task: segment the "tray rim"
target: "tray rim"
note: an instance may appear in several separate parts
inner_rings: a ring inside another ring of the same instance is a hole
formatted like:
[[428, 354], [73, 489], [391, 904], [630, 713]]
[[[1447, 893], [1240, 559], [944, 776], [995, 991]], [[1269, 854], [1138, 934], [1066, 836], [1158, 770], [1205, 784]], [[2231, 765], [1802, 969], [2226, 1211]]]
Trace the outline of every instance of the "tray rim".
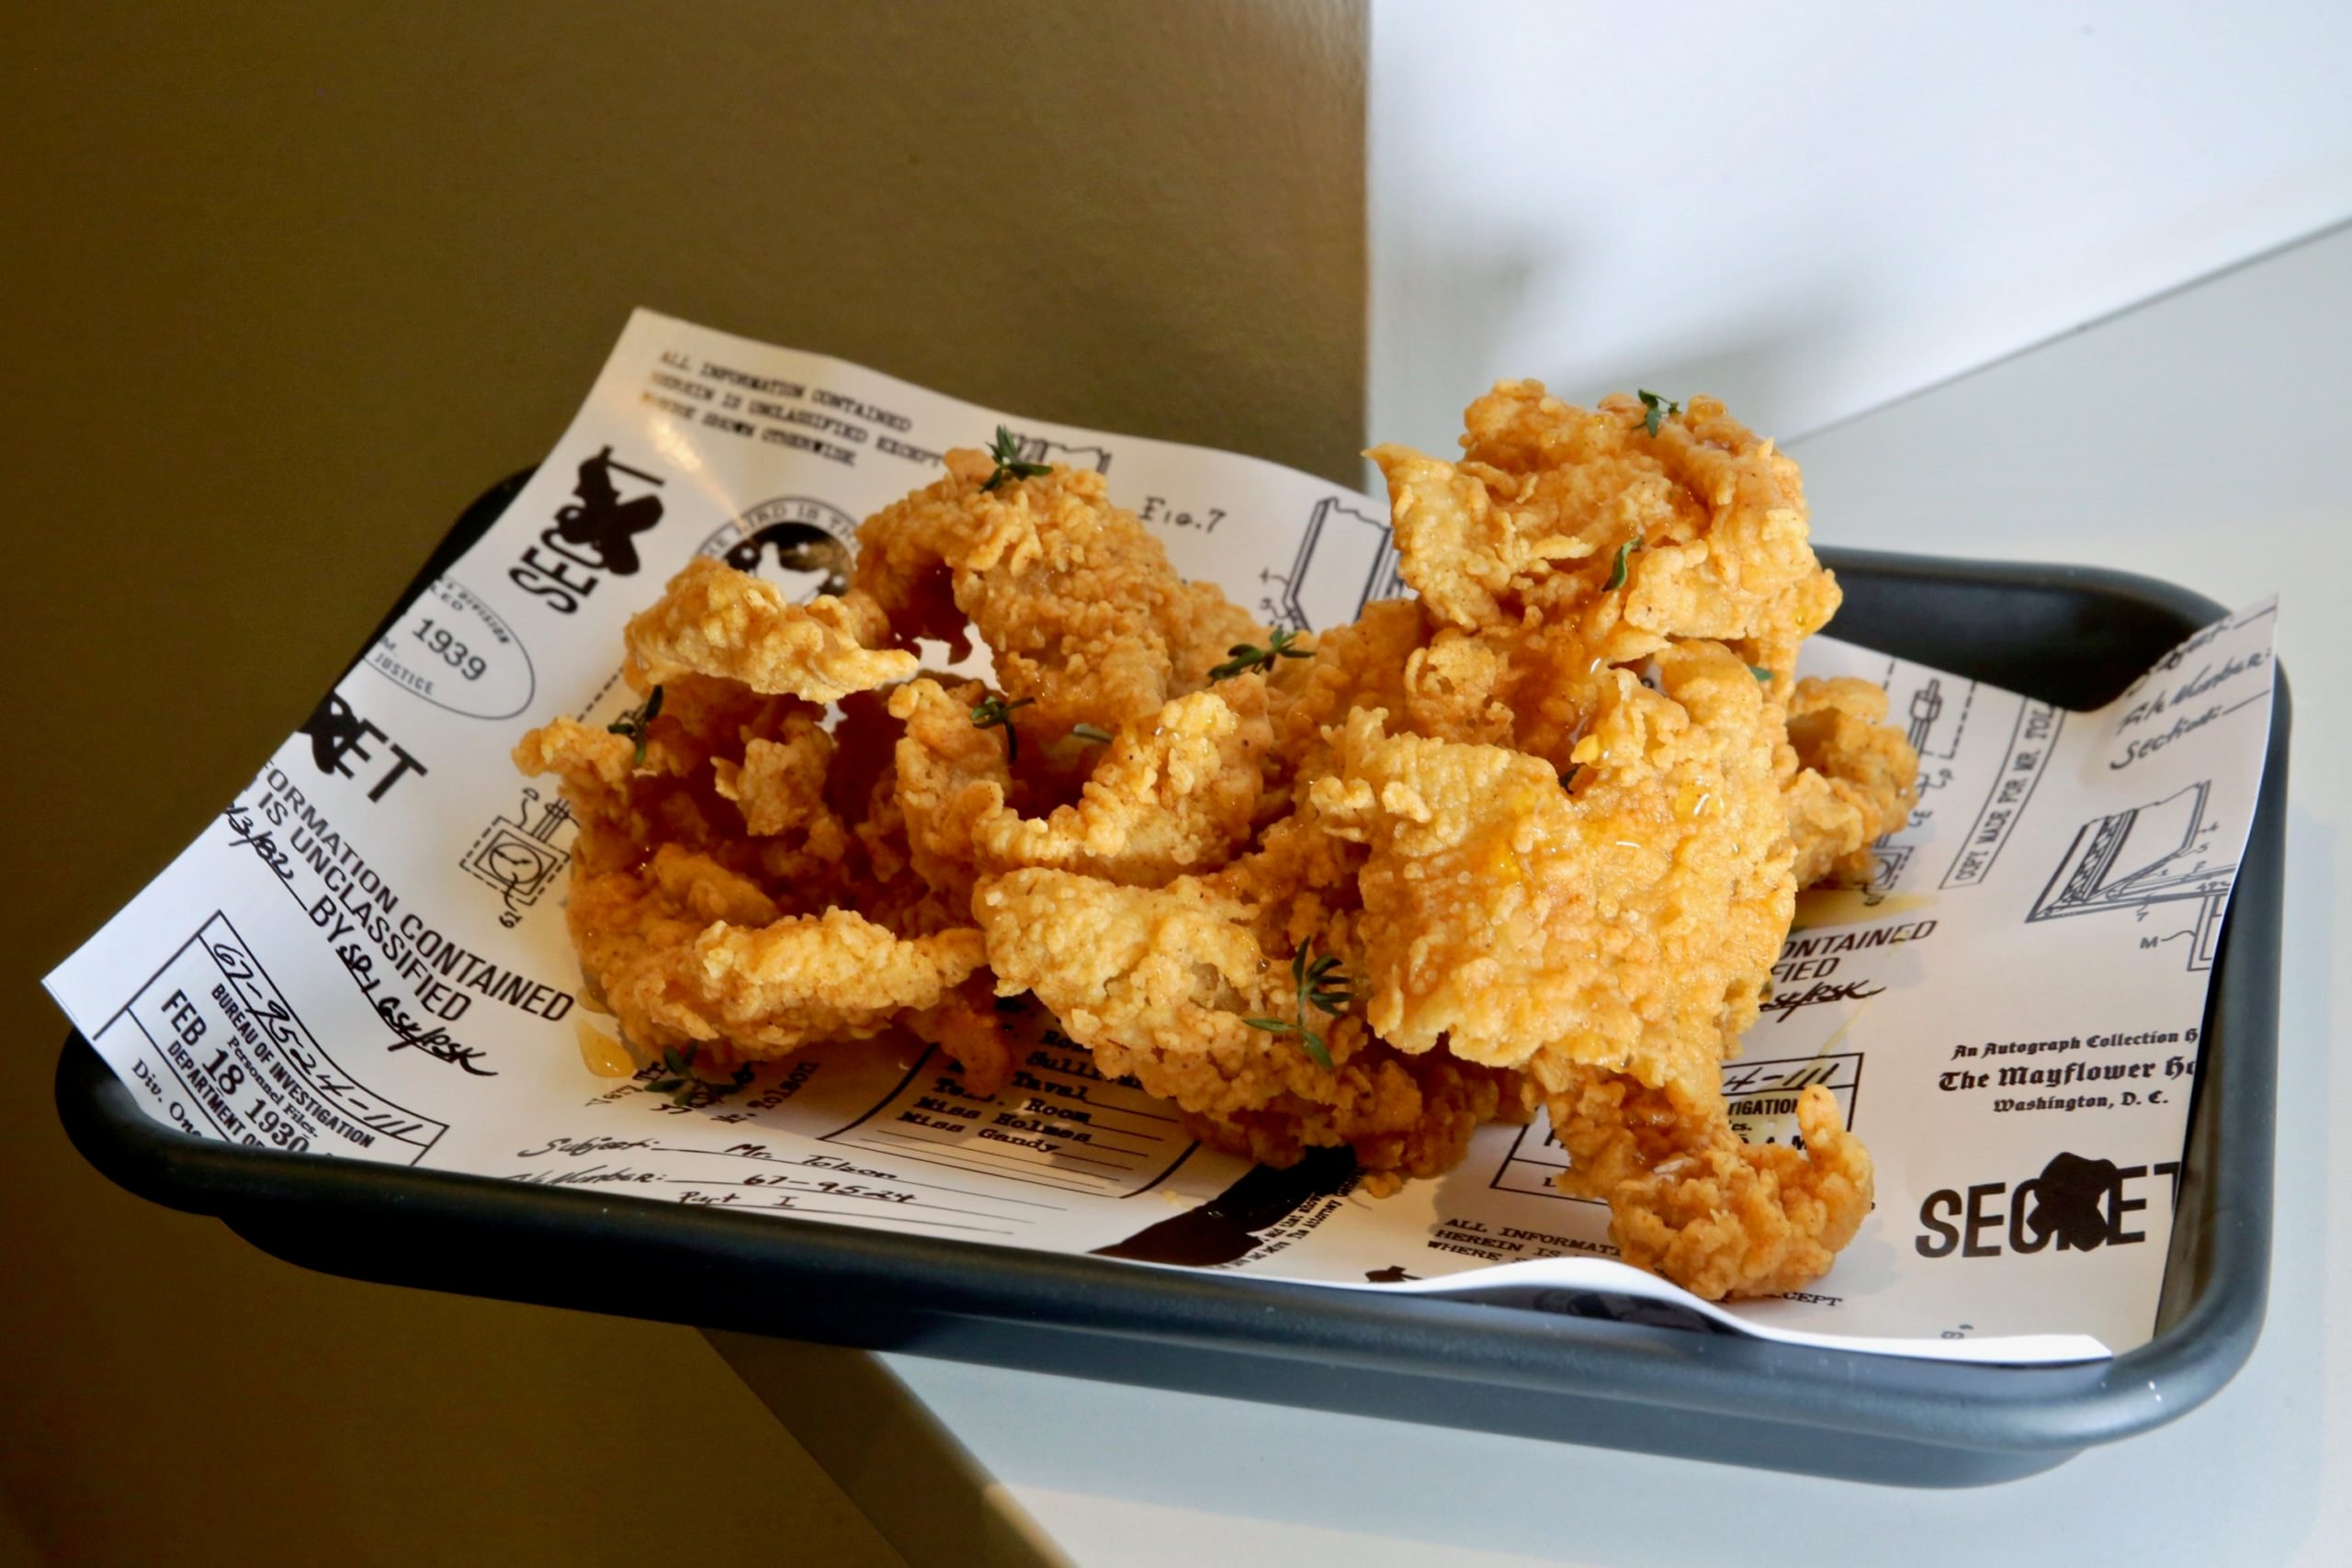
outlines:
[[[252, 1149], [192, 1137], [151, 1120], [77, 1031], [67, 1035], [53, 1085], [62, 1122], [85, 1159], [119, 1187], [170, 1208], [218, 1217], [264, 1249], [301, 1265], [398, 1283], [416, 1271], [322, 1260], [288, 1225], [363, 1217], [401, 1239], [448, 1233], [525, 1238], [548, 1246], [616, 1247], [688, 1269], [716, 1260], [745, 1276], [825, 1277], [831, 1287], [902, 1300], [913, 1314], [1126, 1338], [1385, 1372], [1406, 1365], [1452, 1379], [1747, 1418], [1765, 1410], [1778, 1425], [1966, 1451], [2064, 1457], [2177, 1418], [2220, 1390], [2251, 1354], [2267, 1300], [2277, 1055], [2277, 964], [2280, 888], [2274, 878], [2262, 897], [2234, 889], [2208, 1005], [2209, 1021], [2226, 1001], [2253, 1016], [2225, 1036], [2228, 1086], [2211, 1106], [2229, 1177], [2213, 1202], [2205, 1288], [2155, 1338], [2105, 1362], [2006, 1368], [1871, 1355], [1470, 1303], [1373, 1296], [1251, 1278], [925, 1237], [891, 1235], [781, 1217], [698, 1210], [449, 1172]], [[1820, 558], [1841, 574], [2009, 589], [2083, 590], [2197, 624], [2226, 613], [2210, 598], [2163, 581], [2098, 567], [1955, 559], [1822, 547]], [[2282, 857], [2290, 703], [2283, 671], [2278, 672], [2261, 799], [2243, 864]], [[383, 619], [387, 626], [501, 513], [533, 469], [496, 484], [465, 511]], [[459, 1280], [439, 1287], [612, 1311], [578, 1292], [480, 1289]], [[683, 1301], [680, 1313], [618, 1308], [629, 1314], [711, 1325], [712, 1314]], [[1858, 1397], [1855, 1362], [1872, 1369]]]

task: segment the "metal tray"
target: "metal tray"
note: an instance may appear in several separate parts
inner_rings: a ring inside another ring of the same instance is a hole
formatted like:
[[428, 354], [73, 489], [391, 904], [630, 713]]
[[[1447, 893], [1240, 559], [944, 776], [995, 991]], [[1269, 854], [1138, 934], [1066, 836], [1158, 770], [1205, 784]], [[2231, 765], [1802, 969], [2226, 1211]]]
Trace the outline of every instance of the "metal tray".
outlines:
[[[119, 1185], [163, 1205], [219, 1217], [254, 1246], [287, 1261], [354, 1279], [1907, 1486], [1960, 1486], [2014, 1479], [2177, 1417], [2221, 1389], [2250, 1354], [2267, 1292], [2289, 700], [2280, 682], [2258, 807], [2215, 962], [2186, 1163], [2155, 1338], [2109, 1362], [2040, 1368], [1978, 1367], [1799, 1348], [1727, 1335], [1488, 1305], [1373, 1296], [742, 1214], [201, 1141], [151, 1121], [78, 1033], [67, 1039], [55, 1078], [59, 1114], [84, 1157]], [[1847, 591], [1835, 630], [1845, 638], [2077, 708], [2096, 706], [2222, 606], [2172, 585], [2111, 571], [1822, 551]], [[391, 616], [483, 533], [528, 474], [494, 487], [458, 521]]]

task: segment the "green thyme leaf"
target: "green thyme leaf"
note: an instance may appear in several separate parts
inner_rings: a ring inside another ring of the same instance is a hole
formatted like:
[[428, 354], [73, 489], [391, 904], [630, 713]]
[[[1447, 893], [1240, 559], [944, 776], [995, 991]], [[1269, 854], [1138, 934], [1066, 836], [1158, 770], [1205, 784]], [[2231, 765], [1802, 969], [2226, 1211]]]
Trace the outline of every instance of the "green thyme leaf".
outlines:
[[1005, 425], [999, 424], [995, 440], [988, 450], [997, 466], [981, 489], [990, 491], [1008, 479], [1018, 479], [1047, 476], [1051, 471], [1050, 465], [1020, 460], [1018, 441]]
[[662, 686], [655, 685], [642, 706], [628, 711], [607, 726], [607, 732], [633, 738], [635, 741], [633, 766], [643, 766], [646, 755], [646, 735], [650, 723], [661, 714], [665, 693]]
[[999, 696], [989, 696], [970, 710], [971, 724], [977, 728], [1001, 728], [1005, 733], [1008, 764], [1017, 760], [1017, 731], [1011, 720], [1011, 714], [1019, 708], [1033, 705], [1035, 699], [1020, 699], [1008, 703]]
[[1775, 678], [1774, 671], [1767, 668], [1750, 665], [1748, 669], [1752, 676], [1761, 682], [1770, 682]]
[[1294, 647], [1297, 633], [1283, 627], [1271, 633], [1268, 647], [1262, 649], [1248, 643], [1233, 645], [1227, 649], [1231, 659], [1208, 671], [1212, 683], [1256, 670], [1272, 668], [1277, 659], [1309, 659], [1313, 651]]
[[1081, 723], [1073, 727], [1070, 733], [1073, 738], [1098, 743], [1108, 743], [1114, 739], [1112, 734], [1093, 725]]
[[1328, 1071], [1336, 1066], [1322, 1035], [1307, 1024], [1309, 1007], [1336, 1016], [1354, 1000], [1351, 979], [1338, 970], [1338, 955], [1313, 956], [1311, 940], [1294, 955], [1292, 965], [1298, 1013], [1293, 1021], [1257, 1016], [1242, 1020], [1246, 1026], [1264, 1032], [1295, 1036], [1307, 1055]]
[[1654, 437], [1659, 434], [1664, 418], [1680, 414], [1681, 407], [1679, 401], [1668, 401], [1647, 390], [1640, 390], [1637, 395], [1645, 411], [1644, 425], [1648, 434]]
[[1640, 539], [1630, 539], [1620, 546], [1616, 553], [1610, 576], [1605, 585], [1605, 592], [1614, 592], [1623, 586], [1627, 577], [1630, 553], [1643, 547]]

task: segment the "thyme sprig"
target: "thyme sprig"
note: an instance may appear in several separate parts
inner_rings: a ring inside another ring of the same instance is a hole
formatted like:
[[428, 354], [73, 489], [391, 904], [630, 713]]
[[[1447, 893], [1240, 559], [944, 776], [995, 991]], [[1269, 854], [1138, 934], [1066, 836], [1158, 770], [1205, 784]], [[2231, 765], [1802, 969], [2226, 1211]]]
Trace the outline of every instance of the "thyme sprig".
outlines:
[[654, 1092], [673, 1095], [672, 1104], [684, 1108], [691, 1104], [697, 1090], [706, 1091], [710, 1102], [722, 1099], [752, 1083], [755, 1069], [748, 1064], [741, 1066], [727, 1079], [718, 1080], [703, 1077], [693, 1069], [699, 1045], [691, 1043], [683, 1048], [670, 1047], [663, 1051], [663, 1066], [671, 1077], [655, 1080], [648, 1086]]
[[1035, 699], [1019, 699], [1009, 703], [1001, 697], [989, 696], [970, 709], [971, 723], [977, 728], [1001, 728], [1005, 736], [1008, 764], [1017, 761], [1018, 732], [1011, 720], [1011, 715], [1016, 709], [1032, 705]]
[[642, 766], [646, 758], [647, 733], [651, 723], [661, 713], [664, 697], [664, 687], [656, 684], [651, 690], [647, 700], [640, 707], [633, 708], [607, 726], [607, 732], [633, 738], [635, 744], [633, 765]]
[[1680, 402], [1664, 400], [1658, 395], [1646, 390], [1640, 390], [1637, 395], [1645, 411], [1644, 424], [1647, 434], [1654, 437], [1658, 434], [1665, 418], [1681, 414]]
[[1247, 643], [1234, 645], [1228, 648], [1229, 660], [1208, 671], [1212, 684], [1259, 669], [1272, 670], [1278, 658], [1306, 659], [1313, 657], [1312, 651], [1293, 647], [1296, 634], [1284, 627], [1271, 632], [1268, 647], [1262, 649]]
[[1018, 440], [1005, 425], [1000, 423], [994, 442], [987, 450], [997, 465], [989, 478], [981, 487], [984, 491], [991, 491], [1006, 480], [1044, 477], [1051, 473], [1051, 465], [1020, 460]]
[[1335, 1069], [1323, 1035], [1308, 1024], [1310, 1007], [1335, 1017], [1354, 1000], [1351, 979], [1337, 970], [1340, 961], [1334, 953], [1314, 958], [1311, 938], [1295, 955], [1292, 965], [1298, 1009], [1295, 1021], [1255, 1016], [1242, 1021], [1249, 1027], [1272, 1033], [1295, 1035], [1308, 1056], [1326, 1070]]
[[1605, 585], [1604, 592], [1615, 592], [1624, 585], [1628, 573], [1629, 556], [1632, 552], [1642, 547], [1644, 542], [1635, 537], [1621, 545], [1615, 556], [1611, 574]]

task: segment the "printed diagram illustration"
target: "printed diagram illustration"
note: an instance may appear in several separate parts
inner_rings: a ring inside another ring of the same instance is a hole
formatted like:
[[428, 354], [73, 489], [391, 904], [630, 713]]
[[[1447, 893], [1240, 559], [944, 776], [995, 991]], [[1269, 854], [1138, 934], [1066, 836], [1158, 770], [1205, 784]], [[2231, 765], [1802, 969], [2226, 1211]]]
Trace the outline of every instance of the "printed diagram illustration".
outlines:
[[655, 475], [616, 461], [608, 446], [580, 464], [574, 488], [575, 502], [559, 508], [556, 514], [557, 534], [566, 543], [594, 551], [603, 570], [623, 576], [633, 575], [640, 565], [633, 537], [653, 527], [664, 513], [661, 498], [648, 493], [624, 501], [613, 476], [619, 473], [655, 488], [666, 482]]
[[2211, 969], [2235, 863], [2212, 864], [2207, 855], [2217, 826], [2207, 815], [2211, 784], [2201, 780], [2157, 801], [2093, 819], [2079, 827], [2064, 856], [2025, 919], [2030, 922], [2129, 908], [2141, 922], [2168, 904], [2189, 904], [2187, 928], [2139, 939], [2143, 949], [2185, 939], [2189, 971]]
[[1096, 472], [1108, 473], [1113, 455], [1105, 448], [1068, 445], [1013, 431], [1018, 461], [1035, 463], [1060, 463], [1074, 469], [1091, 469]]
[[496, 814], [460, 859], [460, 869], [501, 893], [505, 908], [499, 923], [509, 929], [520, 922], [522, 913], [556, 883], [570, 861], [569, 849], [556, 842], [558, 831], [573, 823], [569, 806], [559, 798], [540, 808], [534, 821], [533, 806], [541, 799], [539, 790], [526, 786], [514, 818]]
[[759, 502], [714, 532], [697, 547], [697, 555], [720, 557], [729, 567], [779, 584], [797, 604], [847, 592], [853, 562], [856, 522], [842, 510], [816, 498], [787, 495]]
[[1262, 574], [1274, 588], [1259, 606], [1278, 627], [1304, 632], [1351, 622], [1374, 600], [1406, 596], [1409, 592], [1398, 572], [1398, 558], [1388, 524], [1334, 495], [1317, 502], [1288, 574]]
[[1880, 866], [1871, 889], [1882, 894], [1895, 889], [1909, 865], [1925, 827], [1933, 818], [1932, 794], [1950, 784], [1974, 698], [1975, 682], [1960, 682], [1956, 694], [1946, 688], [1953, 678], [1911, 667], [1907, 674], [1914, 683], [1905, 691], [1905, 671], [1900, 661], [1889, 660], [1887, 676], [1880, 682], [1889, 694], [1889, 720], [1905, 726], [1906, 739], [1920, 760], [1920, 804], [1907, 823], [1879, 839], [1872, 847]]

